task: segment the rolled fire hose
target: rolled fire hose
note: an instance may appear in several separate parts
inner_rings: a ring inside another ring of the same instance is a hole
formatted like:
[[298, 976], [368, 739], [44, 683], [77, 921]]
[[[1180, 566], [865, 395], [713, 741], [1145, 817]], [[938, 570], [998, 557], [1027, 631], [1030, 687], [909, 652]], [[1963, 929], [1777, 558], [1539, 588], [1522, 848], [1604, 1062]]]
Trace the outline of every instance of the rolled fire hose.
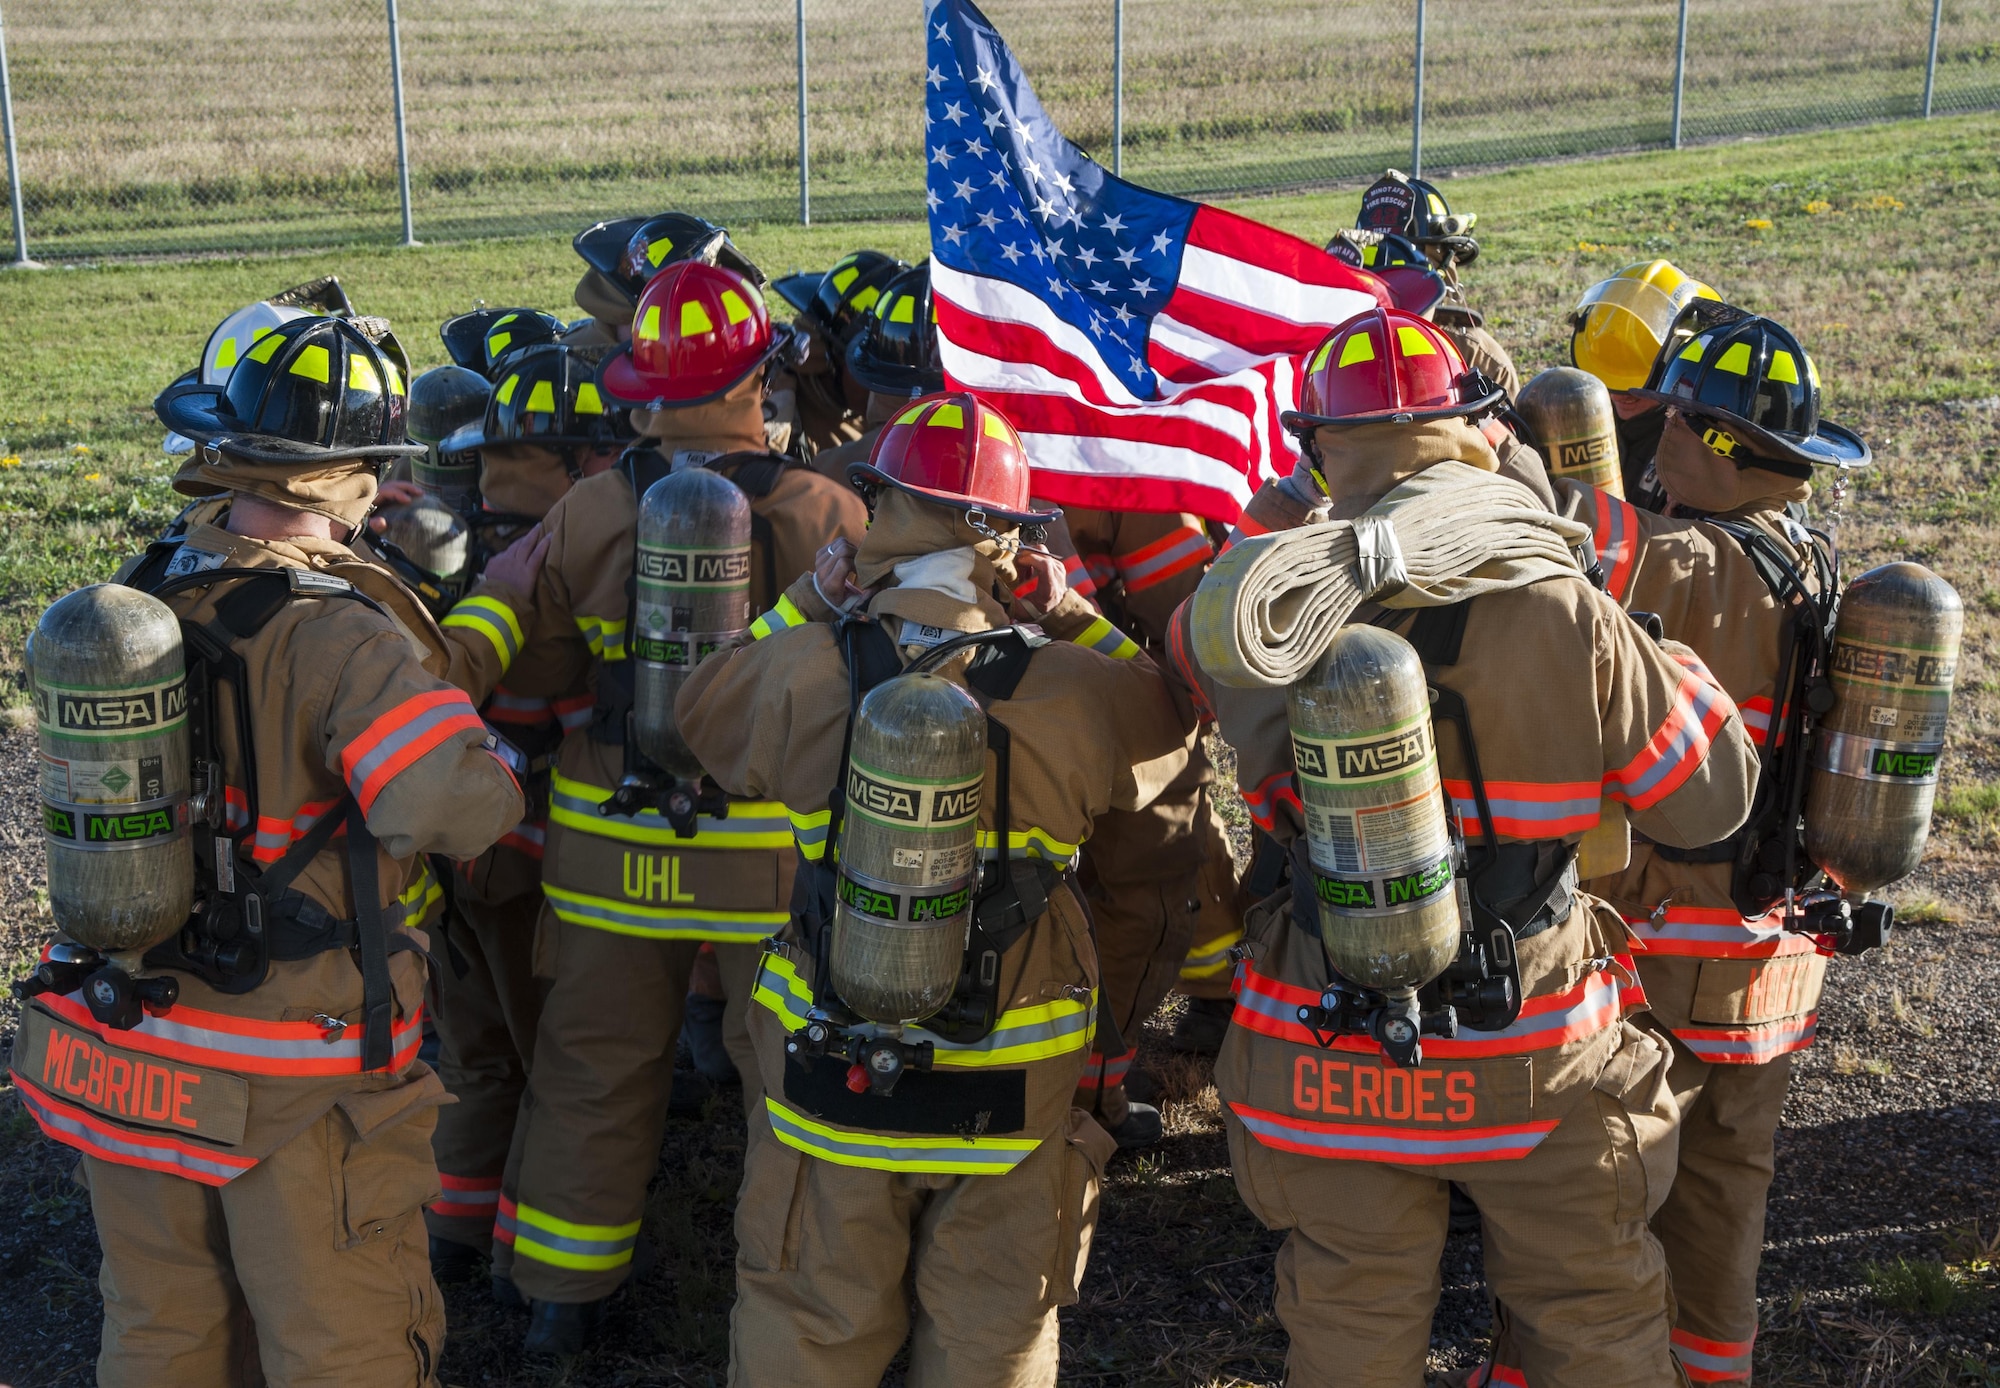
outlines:
[[1517, 481], [1449, 460], [1435, 465], [1400, 484], [1363, 516], [1259, 536], [1236, 543], [1214, 565], [1194, 596], [1190, 622], [1196, 658], [1217, 681], [1235, 687], [1285, 687], [1294, 682], [1325, 652], [1337, 630], [1367, 601], [1393, 608], [1439, 606], [1579, 571], [1572, 548], [1591, 534], [1587, 525], [1551, 514]]

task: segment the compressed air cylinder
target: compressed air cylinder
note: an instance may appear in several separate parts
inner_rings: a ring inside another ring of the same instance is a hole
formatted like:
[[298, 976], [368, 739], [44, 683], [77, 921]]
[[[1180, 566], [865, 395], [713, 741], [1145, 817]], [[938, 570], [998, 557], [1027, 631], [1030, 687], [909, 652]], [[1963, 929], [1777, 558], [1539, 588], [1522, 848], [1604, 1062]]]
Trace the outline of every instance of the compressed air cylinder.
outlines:
[[179, 622], [164, 602], [134, 589], [105, 583], [74, 591], [45, 610], [27, 645], [27, 662], [38, 730], [48, 884], [52, 913], [60, 930], [79, 944], [108, 953], [144, 950], [173, 936], [190, 918], [194, 887], [194, 860], [188, 834], [190, 758], [184, 652]]
[[483, 421], [492, 385], [479, 373], [452, 364], [425, 371], [411, 383], [407, 415], [407, 433], [412, 442], [426, 445], [426, 453], [412, 461], [411, 477], [420, 488], [464, 516], [477, 508], [480, 459], [477, 449], [444, 450], [441, 445], [458, 430]]
[[1423, 665], [1410, 644], [1395, 633], [1366, 625], [1342, 627], [1323, 656], [1287, 692], [1289, 720], [1319, 907], [1319, 928], [1334, 968], [1352, 983], [1394, 993], [1418, 987], [1439, 975], [1458, 954], [1461, 929]]
[[380, 513], [387, 524], [381, 536], [396, 547], [421, 570], [442, 581], [449, 582], [463, 576], [470, 558], [470, 532], [463, 518], [436, 495], [426, 495], [412, 503], [384, 508]]
[[707, 468], [689, 467], [653, 483], [642, 499], [637, 526], [636, 579], [636, 623], [630, 644], [635, 680], [634, 723], [639, 750], [656, 765], [678, 778], [695, 779], [703, 770], [678, 733], [673, 701], [701, 659], [739, 635], [750, 624], [750, 505], [737, 485]]
[[1583, 482], [1622, 498], [1622, 479], [1615, 416], [1607, 387], [1594, 375], [1572, 367], [1554, 367], [1538, 373], [1520, 392], [1515, 405], [1540, 445], [1551, 476]]
[[1834, 705], [1817, 726], [1805, 802], [1806, 850], [1843, 892], [1857, 896], [1905, 877], [1918, 866], [1928, 834], [1964, 616], [1959, 596], [1947, 582], [1920, 564], [1900, 562], [1874, 568], [1855, 579], [1841, 596], [1831, 664]]
[[871, 690], [855, 713], [839, 843], [839, 875], [828, 961], [834, 990], [853, 1012], [868, 1020], [891, 1026], [917, 1022], [937, 1012], [949, 999], [960, 976], [971, 916], [977, 861], [977, 822], [984, 771], [986, 715], [962, 688], [934, 674], [912, 674], [895, 677]]

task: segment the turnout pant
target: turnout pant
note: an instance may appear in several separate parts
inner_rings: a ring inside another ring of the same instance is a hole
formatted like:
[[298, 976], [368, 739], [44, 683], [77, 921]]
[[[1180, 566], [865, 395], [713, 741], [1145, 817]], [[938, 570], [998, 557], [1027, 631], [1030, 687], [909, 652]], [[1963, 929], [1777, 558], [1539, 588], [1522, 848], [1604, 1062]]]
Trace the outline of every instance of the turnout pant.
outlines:
[[1449, 1210], [1448, 1182], [1463, 1183], [1482, 1211], [1486, 1279], [1511, 1320], [1514, 1360], [1535, 1388], [1656, 1388], [1679, 1381], [1669, 1348], [1670, 1292], [1665, 1253], [1646, 1223], [1673, 1177], [1675, 1110], [1662, 1063], [1614, 1094], [1601, 1086], [1548, 1097], [1565, 1112], [1561, 1122], [1530, 1154], [1517, 1160], [1417, 1166], [1313, 1157], [1265, 1147], [1228, 1113], [1228, 1135], [1239, 1191], [1266, 1226], [1289, 1231], [1276, 1262], [1276, 1310], [1290, 1337], [1288, 1382], [1300, 1388], [1407, 1388], [1423, 1382]]
[[[494, 1272], [512, 1278], [525, 1297], [560, 1303], [590, 1302], [610, 1295], [629, 1275], [664, 1130], [685, 998], [699, 941], [644, 939], [564, 922], [544, 909], [541, 965], [555, 979], [543, 1005], [531, 1069], [494, 1225]], [[725, 1042], [744, 1082], [746, 1107], [761, 1108], [758, 1069], [748, 1040], [746, 1015], [761, 945], [717, 943], [715, 951], [727, 1000]]]
[[440, 1048], [439, 1075], [458, 1102], [441, 1110], [433, 1143], [444, 1194], [425, 1213], [430, 1234], [458, 1243], [489, 1250], [503, 1177], [532, 1057], [542, 992], [532, 970], [536, 922], [543, 898], [539, 889], [496, 904], [458, 897], [439, 952], [440, 965], [432, 974]]
[[[1790, 1053], [1759, 1065], [1709, 1064], [1675, 1040], [1669, 1079], [1681, 1117], [1677, 1167], [1669, 1194], [1652, 1219], [1650, 1227], [1664, 1249], [1674, 1288], [1675, 1313], [1670, 1346], [1688, 1379], [1697, 1384], [1750, 1384], [1758, 1319], [1756, 1281], [1762, 1251], [1767, 1193], [1773, 1175], [1775, 1132], [1793, 1068]], [[1541, 1388], [1542, 1380], [1523, 1369], [1518, 1337], [1502, 1307], [1489, 1378], [1472, 1380], [1499, 1388]]]
[[907, 1337], [910, 1341], [909, 1388], [1053, 1388], [1059, 1357], [1057, 1307], [1075, 1303], [1094, 1228], [1103, 1166], [1116, 1144], [1083, 1110], [1071, 1109], [1066, 1126], [1004, 1175], [909, 1174], [840, 1165], [807, 1155], [774, 1138], [762, 1104], [751, 1113], [752, 1143], [737, 1207], [737, 1300], [732, 1312], [729, 1388], [874, 1388]]
[[430, 1145], [436, 1101], [377, 1116], [367, 1094], [335, 1107], [246, 1173], [219, 1187], [84, 1156], [78, 1177], [89, 1189], [103, 1256], [99, 1279], [105, 1312], [96, 1381], [104, 1388], [344, 1388], [362, 1383], [388, 1388], [432, 1388], [445, 1332], [444, 1306], [430, 1275], [422, 1207], [438, 1190]]

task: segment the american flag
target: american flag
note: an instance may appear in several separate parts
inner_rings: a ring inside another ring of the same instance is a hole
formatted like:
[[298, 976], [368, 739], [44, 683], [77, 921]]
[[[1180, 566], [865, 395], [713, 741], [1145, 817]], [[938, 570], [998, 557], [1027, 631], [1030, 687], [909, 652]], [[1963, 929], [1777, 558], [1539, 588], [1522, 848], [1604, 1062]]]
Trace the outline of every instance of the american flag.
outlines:
[[1187, 511], [1230, 524], [1264, 478], [1289, 472], [1297, 457], [1278, 417], [1295, 404], [1302, 359], [1335, 324], [1391, 298], [1379, 280], [1294, 237], [1222, 209], [1146, 190], [1112, 175], [1059, 133], [993, 24], [968, 0], [933, 0], [927, 4], [926, 153], [933, 282], [943, 363], [951, 385], [976, 391], [1005, 412], [1021, 432], [1035, 470], [1036, 494], [1060, 503], [1120, 510]]

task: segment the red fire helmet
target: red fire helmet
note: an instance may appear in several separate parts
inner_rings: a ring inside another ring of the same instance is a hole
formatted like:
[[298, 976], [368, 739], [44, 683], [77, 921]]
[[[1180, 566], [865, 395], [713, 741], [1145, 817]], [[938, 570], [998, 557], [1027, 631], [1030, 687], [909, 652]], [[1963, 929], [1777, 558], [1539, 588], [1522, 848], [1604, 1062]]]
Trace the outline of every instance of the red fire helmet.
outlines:
[[598, 379], [605, 394], [621, 405], [656, 408], [701, 404], [722, 397], [772, 357], [784, 343], [775, 333], [761, 294], [748, 278], [731, 269], [698, 261], [683, 261], [669, 265], [648, 282], [636, 305], [631, 341], [606, 357]]
[[926, 396], [903, 409], [881, 430], [868, 461], [849, 464], [847, 477], [858, 486], [882, 483], [929, 501], [1022, 524], [1044, 524], [1056, 518], [1061, 511], [1030, 509], [1030, 466], [1018, 433], [1002, 413], [969, 393], [955, 392]]
[[1425, 319], [1397, 308], [1368, 309], [1338, 326], [1309, 357], [1298, 409], [1281, 415], [1285, 427], [1302, 437], [1321, 425], [1349, 425], [1388, 421], [1403, 422], [1473, 414], [1502, 400], [1504, 392], [1466, 366], [1456, 346], [1444, 332]]

